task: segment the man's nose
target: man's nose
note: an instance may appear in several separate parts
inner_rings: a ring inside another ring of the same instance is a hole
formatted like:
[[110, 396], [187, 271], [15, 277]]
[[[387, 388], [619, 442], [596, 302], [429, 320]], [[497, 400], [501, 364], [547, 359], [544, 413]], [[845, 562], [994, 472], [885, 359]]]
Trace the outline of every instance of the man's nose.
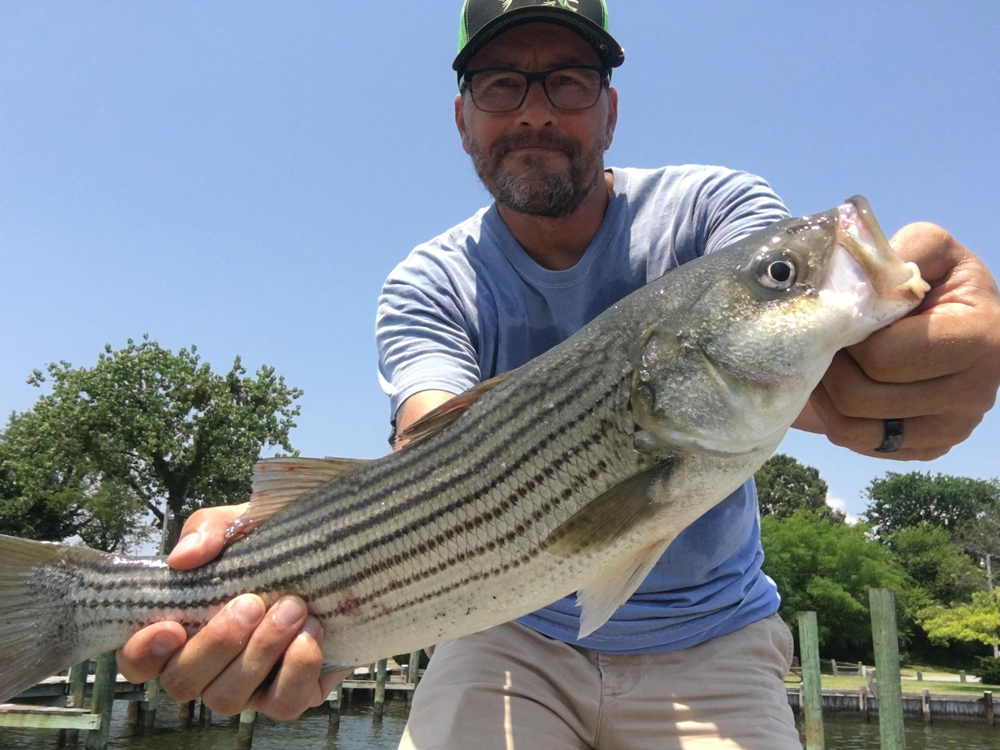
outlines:
[[555, 124], [556, 120], [555, 110], [548, 98], [541, 82], [536, 80], [530, 83], [525, 100], [522, 105], [518, 114], [520, 123], [534, 127], [542, 127]]

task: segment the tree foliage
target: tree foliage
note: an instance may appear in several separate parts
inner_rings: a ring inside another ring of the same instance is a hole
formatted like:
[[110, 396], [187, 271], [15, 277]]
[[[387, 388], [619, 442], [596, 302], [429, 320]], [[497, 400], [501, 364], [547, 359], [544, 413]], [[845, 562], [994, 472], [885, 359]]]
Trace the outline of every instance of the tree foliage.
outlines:
[[[200, 506], [242, 502], [248, 497], [252, 468], [265, 444], [293, 452], [288, 436], [300, 407], [292, 405], [302, 391], [287, 386], [271, 367], [264, 366], [249, 378], [238, 356], [226, 375], [213, 373], [209, 364], [201, 362], [195, 346], [174, 353], [146, 337], [115, 352], [108, 344], [93, 368], [74, 368], [67, 362], [49, 364], [46, 376], [37, 369], [28, 382], [39, 387], [51, 380], [52, 392], [42, 396], [30, 411], [12, 416], [0, 440], [0, 452], [14, 498], [0, 508], [0, 524], [22, 523], [22, 535], [51, 539], [70, 531], [85, 537], [91, 531], [97, 546], [114, 548], [127, 537], [145, 508], [162, 520], [166, 509], [179, 520]], [[35, 529], [24, 521], [36, 515], [45, 522]], [[181, 524], [170, 524], [174, 540]]]
[[958, 606], [949, 606], [935, 605], [921, 610], [919, 617], [922, 627], [933, 640], [947, 640], [975, 641], [989, 645], [1000, 642], [1000, 600], [995, 596], [986, 592], [973, 593], [971, 603]]
[[844, 515], [826, 505], [828, 487], [816, 468], [802, 464], [792, 457], [782, 454], [775, 454], [754, 474], [761, 516], [772, 515], [778, 518], [787, 518], [800, 509], [807, 509], [834, 520], [844, 520]]
[[929, 473], [914, 472], [906, 474], [888, 472], [885, 477], [873, 479], [865, 491], [869, 501], [865, 516], [879, 538], [884, 538], [896, 531], [917, 526], [924, 522], [943, 528], [951, 535], [989, 510], [1000, 508], [1000, 483], [997, 479], [983, 480], [939, 474], [933, 476]]
[[887, 536], [885, 540], [896, 559], [925, 594], [927, 604], [934, 602], [945, 604], [968, 601], [974, 592], [983, 590], [985, 585], [985, 574], [961, 548], [951, 543], [949, 533], [943, 528], [931, 524], [925, 521], [914, 527], [901, 529]]
[[761, 520], [761, 535], [765, 556], [763, 569], [776, 582], [782, 597], [781, 615], [793, 628], [797, 611], [814, 610], [818, 612], [820, 642], [827, 653], [855, 655], [869, 650], [871, 636], [868, 589], [874, 587], [895, 588], [898, 602], [905, 611], [912, 607], [910, 599], [912, 584], [906, 573], [887, 548], [871, 539], [867, 527], [861, 524], [853, 526], [831, 520], [809, 510], [799, 509], [786, 519], [771, 514]]

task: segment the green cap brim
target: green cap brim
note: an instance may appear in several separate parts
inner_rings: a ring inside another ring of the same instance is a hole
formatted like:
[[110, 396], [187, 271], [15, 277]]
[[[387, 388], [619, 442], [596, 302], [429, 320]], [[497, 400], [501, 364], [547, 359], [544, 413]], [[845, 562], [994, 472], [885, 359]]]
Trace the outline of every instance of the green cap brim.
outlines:
[[577, 33], [595, 50], [603, 65], [609, 69], [620, 66], [624, 61], [624, 50], [607, 31], [589, 19], [555, 8], [533, 7], [512, 10], [497, 17], [483, 27], [462, 47], [453, 63], [453, 69], [461, 76], [472, 56], [500, 34], [517, 25], [534, 21], [539, 21], [563, 26]]

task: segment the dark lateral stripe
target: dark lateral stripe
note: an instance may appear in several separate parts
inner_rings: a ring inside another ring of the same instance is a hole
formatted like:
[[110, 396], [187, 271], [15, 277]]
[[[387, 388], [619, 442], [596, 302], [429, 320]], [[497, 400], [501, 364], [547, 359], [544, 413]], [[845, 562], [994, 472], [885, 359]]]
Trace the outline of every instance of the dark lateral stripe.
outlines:
[[[443, 532], [444, 540], [440, 542], [437, 538], [419, 539], [376, 567], [358, 570], [315, 590], [313, 596], [320, 598], [339, 590], [355, 586], [387, 570], [400, 569], [407, 560], [430, 552], [449, 539], [448, 532]], [[495, 537], [484, 545], [480, 551], [493, 551], [502, 539], [506, 539], [505, 544], [524, 536], [533, 525], [556, 509], [584, 484], [582, 476], [574, 475], [562, 493], [553, 493], [553, 500], [541, 503], [540, 510], [533, 511], [531, 523], [521, 521], [515, 531]], [[468, 531], [497, 518], [520, 502], [527, 495], [514, 491], [496, 508], [492, 508], [462, 523], [463, 530]], [[554, 475], [557, 469], [568, 459], [569, 453], [565, 453], [544, 469], [546, 476], [536, 474], [533, 480], [539, 485]], [[590, 469], [588, 478], [592, 481], [608, 467], [602, 458]], [[330, 561], [310, 570], [309, 574], [320, 574], [336, 566], [336, 562]], [[453, 560], [456, 564], [478, 556], [471, 552], [460, 552]], [[587, 444], [595, 444], [602, 434], [599, 428], [587, 438]], [[360, 598], [359, 603], [366, 603], [377, 596], [373, 594]], [[279, 580], [279, 589], [290, 584], [291, 579]], [[371, 544], [370, 549], [384, 544], [388, 541], [383, 539]], [[378, 595], [386, 594], [389, 589], [382, 589]], [[397, 538], [406, 535], [400, 532]], [[449, 531], [456, 533], [453, 526]], [[437, 565], [435, 572], [442, 568]], [[414, 571], [414, 577], [420, 571]], [[389, 586], [391, 581], [384, 585]]]
[[[486, 484], [471, 494], [465, 495], [407, 524], [366, 544], [323, 561], [292, 577], [280, 579], [275, 584], [278, 589], [306, 576], [319, 575], [335, 567], [356, 559], [378, 547], [391, 543], [430, 524], [448, 514], [480, 501], [500, 484], [522, 469], [529, 460], [523, 456], [517, 461], [511, 462], [505, 470], [496, 475]], [[527, 456], [535, 455], [554, 442], [579, 423], [590, 417], [599, 405], [606, 401], [618, 388], [612, 385], [592, 404], [569, 422], [565, 422], [536, 443], [526, 452]], [[282, 555], [269, 558], [244, 571], [245, 575], [254, 575], [264, 567], [274, 568], [291, 559], [321, 557], [315, 554], [321, 550], [326, 551], [336, 540], [318, 539], [307, 545], [301, 546]], [[551, 463], [542, 467], [542, 471], [550, 478], [573, 455], [579, 452], [584, 441], [579, 441], [567, 446]], [[359, 533], [381, 524], [385, 519], [375, 518], [364, 520], [351, 529], [351, 533]], [[342, 580], [331, 590], [352, 585], [377, 573], [373, 571], [359, 578], [356, 572]], [[596, 443], [607, 428], [603, 425], [583, 439], [590, 445]], [[407, 558], [419, 553], [418, 546], [423, 543], [419, 540], [410, 547]], [[401, 512], [420, 500], [412, 500]], [[537, 485], [545, 479], [534, 477]], [[487, 513], [492, 514], [492, 508]]]
[[[426, 526], [447, 514], [478, 502], [498, 485], [523, 468], [526, 462], [556, 441], [572, 428], [592, 415], [595, 410], [616, 392], [621, 382], [610, 386], [593, 402], [569, 422], [564, 422], [533, 444], [527, 447], [516, 460], [512, 460], [504, 471], [494, 475], [490, 481], [473, 492], [462, 495], [455, 500], [414, 520], [407, 525], [362, 546], [333, 557], [296, 575], [295, 579], [324, 572], [333, 567]], [[240, 566], [239, 575], [252, 577], [267, 569], [273, 569], [293, 560], [325, 556], [317, 553], [329, 553], [331, 545], [376, 527], [416, 506], [441, 495], [442, 491], [427, 490], [419, 495], [409, 497], [405, 502], [391, 508], [379, 515], [374, 514], [338, 531], [335, 538], [319, 537], [310, 542], [298, 545], [281, 554], [261, 556], [259, 553]], [[469, 476], [478, 476], [482, 470], [497, 463], [495, 458], [496, 450], [465, 472]], [[577, 441], [559, 456], [563, 461], [580, 447]], [[258, 542], [271, 546], [278, 543], [273, 536], [262, 537]], [[512, 434], [503, 446], [517, 445], [519, 436]], [[236, 569], [224, 573], [236, 575]]]
[[[338, 530], [338, 539], [347, 538], [357, 532], [370, 528], [373, 521], [377, 523], [393, 518], [413, 506], [439, 495], [449, 487], [451, 482], [439, 479], [418, 496], [407, 496], [403, 491], [433, 479], [443, 466], [459, 463], [470, 457], [475, 460], [466, 472], [466, 476], [478, 476], [481, 471], [495, 462], [495, 456], [520, 443], [523, 438], [523, 430], [511, 427], [509, 436], [488, 454], [483, 454], [482, 447], [469, 440], [467, 433], [453, 431], [445, 437], [435, 439], [432, 454], [426, 448], [412, 454], [411, 463], [424, 464], [415, 476], [408, 475], [405, 465], [394, 467], [393, 471], [365, 486], [361, 492], [354, 492], [361, 480], [359, 476], [348, 477], [335, 488], [340, 491], [335, 495], [324, 498], [324, 512], [317, 513], [315, 508], [303, 508], [301, 513], [283, 518], [280, 527], [262, 527], [271, 532], [267, 536], [267, 545], [276, 544], [301, 535], [302, 527], [312, 529], [361, 510], [377, 501], [400, 493], [404, 496], [381, 512]], [[594, 385], [593, 378], [584, 382], [568, 377], [564, 382], [575, 386], [555, 402], [553, 411], [557, 412], [576, 401]], [[532, 413], [530, 406], [553, 395], [552, 389], [546, 389], [514, 405], [522, 412]], [[453, 455], [449, 455], [448, 448], [456, 445], [460, 448]], [[250, 550], [240, 550], [236, 547], [233, 553], [251, 554]], [[345, 495], [350, 498], [359, 498], [353, 502], [342, 502]], [[537, 422], [546, 415], [531, 418], [529, 422]], [[612, 388], [621, 384], [620, 379]]]

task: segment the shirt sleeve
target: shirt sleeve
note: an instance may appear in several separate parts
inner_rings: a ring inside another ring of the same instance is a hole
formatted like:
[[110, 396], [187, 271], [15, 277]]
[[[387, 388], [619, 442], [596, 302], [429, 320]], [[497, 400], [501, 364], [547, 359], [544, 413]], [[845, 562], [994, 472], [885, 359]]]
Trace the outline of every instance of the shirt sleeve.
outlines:
[[390, 419], [393, 423], [398, 409], [409, 396], [424, 390], [443, 390], [458, 394], [477, 384], [482, 379], [476, 351], [477, 325], [474, 298], [474, 281], [469, 277], [472, 272], [450, 266], [432, 253], [419, 248], [390, 274], [379, 297], [376, 319], [376, 337], [379, 359], [379, 381], [390, 400]]
[[759, 177], [744, 172], [723, 170], [711, 181], [702, 204], [705, 211], [704, 224], [708, 237], [704, 252], [709, 253], [722, 248], [789, 216], [789, 212], [781, 200], [766, 181]]

